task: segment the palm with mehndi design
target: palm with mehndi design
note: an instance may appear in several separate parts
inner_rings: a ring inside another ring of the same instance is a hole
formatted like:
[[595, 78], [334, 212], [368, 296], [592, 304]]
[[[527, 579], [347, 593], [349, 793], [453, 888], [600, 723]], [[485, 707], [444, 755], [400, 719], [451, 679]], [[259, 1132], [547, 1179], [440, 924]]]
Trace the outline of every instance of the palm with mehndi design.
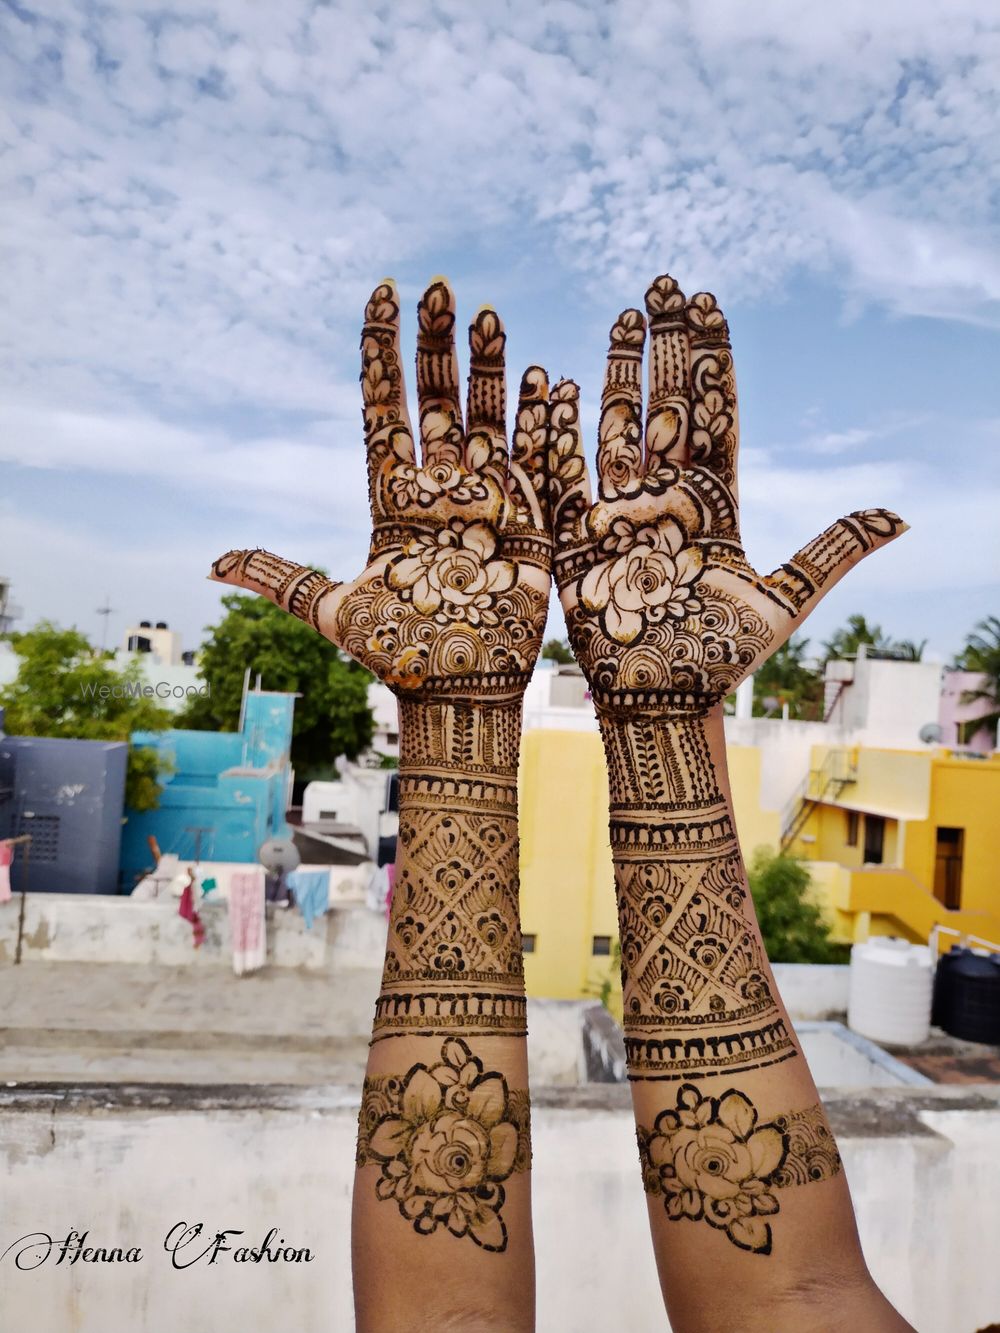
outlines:
[[642, 371], [647, 322], [637, 309], [624, 310], [612, 327], [599, 430], [597, 500], [592, 502], [578, 420], [578, 390], [571, 382], [552, 389], [549, 466], [556, 577], [574, 649], [590, 680], [598, 708], [657, 707], [689, 714], [707, 711], [754, 670], [793, 633], [824, 594], [859, 560], [907, 529], [898, 516], [881, 509], [859, 511], [841, 519], [771, 574], [759, 575], [746, 560], [738, 530], [737, 467], [738, 422], [733, 362], [726, 322], [713, 296], [702, 292], [686, 300], [671, 276], [658, 277], [645, 294], [650, 334], [649, 400], [644, 433]]
[[463, 422], [454, 334], [455, 306], [451, 288], [442, 280], [431, 283], [418, 307], [417, 375], [422, 453], [418, 461], [406, 407], [399, 351], [399, 302], [395, 286], [387, 280], [376, 288], [367, 304], [361, 345], [364, 422], [373, 531], [367, 567], [354, 582], [336, 583], [316, 571], [260, 550], [232, 550], [214, 563], [213, 578], [264, 595], [307, 622], [371, 670], [403, 698], [463, 700], [519, 693], [529, 676], [540, 644], [547, 610], [551, 547], [543, 476], [547, 387], [544, 372], [532, 367], [523, 378], [512, 451], [506, 446], [504, 329], [496, 313], [484, 307], [471, 325], [467, 413]]

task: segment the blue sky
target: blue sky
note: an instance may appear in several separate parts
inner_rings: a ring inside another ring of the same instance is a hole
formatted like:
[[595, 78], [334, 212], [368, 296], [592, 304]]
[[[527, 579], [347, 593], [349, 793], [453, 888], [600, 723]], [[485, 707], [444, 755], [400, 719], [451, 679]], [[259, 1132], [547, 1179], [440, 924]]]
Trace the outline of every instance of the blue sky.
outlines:
[[843, 582], [809, 622], [816, 641], [856, 610], [947, 660], [977, 618], [1000, 611], [1000, 132], [1000, 17], [989, 0], [843, 0], [833, 7], [782, 0], [646, 3], [569, 0], [385, 4], [180, 0], [170, 5], [0, 2], [0, 258], [0, 572], [12, 576], [26, 625], [43, 616], [101, 635], [96, 608], [111, 596], [110, 638], [136, 619], [168, 620], [193, 647], [218, 612], [220, 589], [204, 580], [211, 559], [230, 546], [261, 545], [348, 578], [359, 572], [367, 544], [357, 347], [365, 295], [380, 277], [394, 275], [405, 300], [404, 345], [412, 349], [415, 301], [431, 276], [446, 272], [457, 290], [463, 324], [487, 300], [506, 320], [512, 383], [529, 361], [580, 381], [592, 449], [607, 329], [622, 306], [639, 303], [650, 277], [669, 269], [686, 290], [712, 289], [731, 320], [741, 404], [743, 532], [750, 559], [769, 570], [843, 511], [880, 504], [898, 510], [913, 530]]

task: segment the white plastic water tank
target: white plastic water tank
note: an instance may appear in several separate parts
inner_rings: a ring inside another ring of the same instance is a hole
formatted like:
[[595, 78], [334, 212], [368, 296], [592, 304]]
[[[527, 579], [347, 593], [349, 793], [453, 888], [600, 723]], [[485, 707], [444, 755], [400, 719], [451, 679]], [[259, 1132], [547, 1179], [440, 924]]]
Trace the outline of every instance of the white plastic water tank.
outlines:
[[875, 1041], [896, 1045], [914, 1045], [926, 1040], [929, 1034], [934, 966], [930, 948], [891, 937], [874, 937], [851, 948], [848, 1024], [851, 1029]]

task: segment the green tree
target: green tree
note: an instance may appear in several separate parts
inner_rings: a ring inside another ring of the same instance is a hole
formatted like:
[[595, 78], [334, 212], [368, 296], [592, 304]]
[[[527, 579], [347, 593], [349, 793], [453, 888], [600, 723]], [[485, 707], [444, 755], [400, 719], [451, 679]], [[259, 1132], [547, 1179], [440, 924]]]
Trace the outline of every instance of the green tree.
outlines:
[[835, 632], [823, 645], [824, 661], [840, 658], [856, 656], [860, 647], [865, 645], [883, 652], [892, 646], [891, 640], [884, 634], [881, 626], [868, 624], [865, 615], [855, 614], [848, 617], [846, 625]]
[[209, 694], [191, 697], [178, 724], [192, 728], [231, 731], [238, 727], [245, 671], [249, 666], [253, 683], [259, 672], [265, 689], [298, 693], [293, 724], [292, 761], [300, 778], [328, 775], [338, 755], [353, 759], [371, 745], [374, 724], [366, 696], [372, 676], [305, 623], [261, 597], [230, 593], [221, 600], [226, 613], [218, 625], [206, 627], [209, 637], [197, 656], [201, 675], [209, 686]]
[[541, 653], [542, 658], [550, 660], [562, 665], [574, 663], [574, 656], [567, 640], [553, 637], [544, 643]]
[[829, 928], [820, 908], [809, 896], [810, 878], [806, 864], [784, 853], [776, 854], [759, 847], [753, 858], [749, 871], [749, 883], [768, 956], [771, 962], [824, 963], [844, 961], [848, 952], [847, 946], [832, 943], [829, 938]]
[[963, 725], [967, 741], [980, 730], [989, 729], [995, 736], [1000, 719], [1000, 617], [989, 616], [977, 623], [967, 637], [965, 646], [956, 659], [956, 666], [964, 670], [981, 673], [983, 679], [980, 686], [962, 693], [962, 703], [985, 703], [988, 710], [981, 718]]
[[[19, 657], [18, 675], [0, 694], [0, 703], [5, 709], [5, 730], [13, 735], [129, 742], [132, 733], [140, 730], [163, 731], [172, 725], [172, 714], [141, 693], [146, 684], [139, 661], [133, 661], [121, 672], [76, 629], [64, 630], [50, 621], [41, 621], [30, 630], [5, 635]], [[125, 802], [137, 811], [157, 808], [166, 762], [149, 751], [130, 746], [126, 776]]]
[[897, 660], [918, 662], [922, 661], [923, 652], [929, 640], [925, 639], [917, 643], [910, 640], [899, 640], [891, 642], [891, 652]]
[[785, 703], [789, 704], [789, 716], [803, 720], [822, 720], [824, 687], [822, 675], [806, 664], [806, 651], [810, 640], [796, 634], [784, 644], [765, 662], [759, 667], [754, 676], [754, 711], [755, 715], [780, 714]]

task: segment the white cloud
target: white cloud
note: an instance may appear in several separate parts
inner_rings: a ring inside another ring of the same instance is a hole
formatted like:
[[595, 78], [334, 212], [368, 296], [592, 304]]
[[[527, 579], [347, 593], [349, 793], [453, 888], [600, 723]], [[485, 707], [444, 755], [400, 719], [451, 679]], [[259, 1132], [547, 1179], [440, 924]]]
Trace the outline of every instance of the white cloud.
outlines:
[[[802, 272], [836, 284], [851, 309], [876, 302], [892, 311], [999, 327], [997, 70], [1000, 18], [988, 0], [842, 0], [835, 6], [762, 1], [510, 0], [485, 7], [452, 0], [403, 4], [364, 0], [247, 5], [244, 0], [121, 0], [97, 7], [82, 0], [47, 0], [28, 21], [25, 1], [7, 11], [0, 77], [12, 93], [0, 116], [0, 244], [5, 284], [0, 363], [7, 405], [0, 417], [0, 457], [41, 467], [190, 484], [246, 511], [248, 523], [270, 514], [279, 538], [300, 519], [354, 532], [362, 525], [363, 466], [343, 451], [359, 447], [356, 328], [367, 290], [387, 269], [401, 280], [409, 311], [417, 282], [457, 254], [499, 306], [531, 254], [580, 308], [608, 318], [668, 262], [689, 289], [710, 285], [726, 301], [781, 295]], [[940, 504], [940, 486], [918, 470], [881, 474], [871, 448], [896, 428], [889, 419], [810, 431], [818, 459], [862, 458], [874, 471], [810, 468], [806, 491], [856, 504], [891, 503], [919, 512], [923, 484]], [[772, 463], [742, 483], [774, 527], [813, 516], [800, 473]], [[944, 501], [967, 561], [995, 497], [977, 492], [968, 524]], [[934, 580], [949, 566], [920, 548]]]
[[388, 260], [408, 266], [452, 245], [485, 249], [504, 241], [542, 246], [547, 229], [558, 261], [595, 282], [631, 291], [669, 260], [693, 286], [714, 283], [728, 298], [777, 288], [797, 270], [840, 271], [847, 291], [899, 310], [997, 323], [1000, 317], [996, 198], [1000, 164], [993, 71], [1000, 53], [1000, 21], [988, 2], [841, 4], [829, 12], [780, 0], [748, 7], [733, 0], [704, 5], [512, 0], [490, 8], [455, 3], [370, 6], [357, 0], [265, 6], [144, 3], [104, 7], [54, 0], [30, 23], [8, 14], [8, 85], [21, 91], [2, 124], [9, 316], [6, 358], [15, 377], [61, 389], [67, 363], [86, 365], [95, 378], [171, 387], [179, 398], [328, 408], [334, 364], [348, 351], [364, 290]]

